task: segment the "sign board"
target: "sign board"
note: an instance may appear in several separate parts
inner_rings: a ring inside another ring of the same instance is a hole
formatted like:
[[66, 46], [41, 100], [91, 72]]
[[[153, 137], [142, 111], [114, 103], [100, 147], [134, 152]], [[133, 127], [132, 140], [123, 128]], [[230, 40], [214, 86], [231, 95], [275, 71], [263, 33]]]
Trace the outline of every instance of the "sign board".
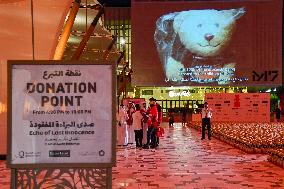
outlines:
[[8, 135], [8, 165], [13, 168], [50, 167], [113, 167], [115, 160], [115, 141], [116, 135], [115, 128], [115, 94], [116, 88], [115, 83], [115, 70], [113, 65], [109, 64], [96, 64], [76, 62], [50, 61], [9, 61], [8, 70], [9, 78], [8, 82], [9, 90], [8, 124], [9, 128]]
[[212, 93], [210, 94], [205, 94], [205, 100], [209, 105], [213, 112], [212, 121], [222, 121], [245, 122], [270, 122], [270, 93]]

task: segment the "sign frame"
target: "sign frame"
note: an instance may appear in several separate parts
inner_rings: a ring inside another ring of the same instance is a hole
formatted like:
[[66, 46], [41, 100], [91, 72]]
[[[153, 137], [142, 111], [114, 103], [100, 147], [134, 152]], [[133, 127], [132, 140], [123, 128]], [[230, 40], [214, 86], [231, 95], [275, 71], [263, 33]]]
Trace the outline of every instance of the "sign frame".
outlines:
[[[14, 169], [32, 169], [37, 168], [35, 169], [42, 168], [109, 168], [113, 167], [116, 163], [116, 119], [115, 115], [116, 111], [116, 67], [114, 63], [106, 62], [100, 63], [102, 64], [96, 63], [92, 63], [92, 61], [79, 61], [43, 60], [35, 60], [37, 61], [29, 60], [8, 60], [7, 72], [8, 80], [8, 94], [7, 99], [8, 105], [7, 109], [8, 115], [7, 123], [8, 127], [7, 136], [8, 141], [7, 142], [7, 167]], [[111, 66], [111, 74], [112, 72], [111, 81], [111, 85], [112, 83], [111, 89], [112, 93], [111, 96], [112, 100], [111, 104], [112, 112], [111, 110], [112, 115], [111, 136], [111, 158], [110, 162], [104, 163], [82, 163], [78, 162], [74, 163], [30, 163], [20, 164], [11, 162], [12, 152], [12, 144], [13, 140], [12, 131], [13, 124], [12, 115], [12, 88], [13, 90], [12, 81], [12, 77], [13, 77], [12, 73], [14, 65], [33, 65], [31, 66], [38, 65], [38, 66], [45, 65], [49, 65], [51, 66], [56, 65], [60, 65], [65, 66], [66, 64], [67, 70], [69, 65], [77, 65], [81, 66], [88, 65], [107, 65]]]

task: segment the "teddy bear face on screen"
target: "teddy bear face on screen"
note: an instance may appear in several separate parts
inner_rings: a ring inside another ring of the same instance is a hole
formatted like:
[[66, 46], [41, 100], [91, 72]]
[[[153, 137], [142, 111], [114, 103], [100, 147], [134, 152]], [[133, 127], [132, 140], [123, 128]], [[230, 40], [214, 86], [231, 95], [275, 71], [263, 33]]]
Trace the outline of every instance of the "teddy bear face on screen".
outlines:
[[198, 10], [184, 11], [179, 13], [175, 18], [173, 24], [174, 31], [178, 34], [182, 43], [186, 48], [194, 54], [205, 57], [209, 57], [217, 55], [224, 50], [229, 43], [230, 40], [235, 27], [235, 23], [236, 19], [240, 18], [244, 13], [244, 9], [242, 7], [241, 9], [221, 10], [220, 11], [212, 9], [213, 10]]
[[[154, 37], [159, 55], [164, 68], [165, 72], [167, 78], [175, 78], [177, 81], [183, 78], [182, 74], [178, 73], [186, 67], [200, 64], [201, 65], [205, 63], [200, 60], [208, 60], [204, 62], [213, 65], [216, 61], [211, 58], [220, 57], [220, 55], [229, 45], [236, 27], [236, 20], [243, 16], [245, 12], [244, 8], [237, 8], [239, 9], [219, 10], [212, 9], [200, 10], [191, 10], [167, 14], [160, 17], [156, 23], [156, 29]], [[222, 61], [222, 67], [234, 68], [236, 62], [230, 61], [226, 62]], [[200, 59], [188, 58], [189, 52], [192, 57], [198, 57]], [[185, 66], [186, 62], [190, 59], [192, 61]]]

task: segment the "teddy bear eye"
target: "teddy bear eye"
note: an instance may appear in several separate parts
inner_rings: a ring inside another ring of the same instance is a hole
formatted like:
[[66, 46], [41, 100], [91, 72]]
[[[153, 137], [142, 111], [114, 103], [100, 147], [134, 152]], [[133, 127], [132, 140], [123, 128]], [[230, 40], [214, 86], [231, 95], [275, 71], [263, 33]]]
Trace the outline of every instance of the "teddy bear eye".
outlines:
[[198, 28], [202, 27], [202, 24], [198, 24], [197, 27], [200, 27]]
[[216, 25], [214, 26], [219, 27], [219, 24], [217, 23], [214, 24]]

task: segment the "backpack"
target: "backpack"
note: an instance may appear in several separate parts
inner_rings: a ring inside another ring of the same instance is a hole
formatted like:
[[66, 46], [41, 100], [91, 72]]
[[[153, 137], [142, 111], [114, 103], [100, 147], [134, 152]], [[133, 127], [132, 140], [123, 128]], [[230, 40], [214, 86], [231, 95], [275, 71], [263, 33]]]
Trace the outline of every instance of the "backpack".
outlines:
[[149, 115], [145, 112], [143, 112], [142, 115], [143, 116], [142, 121], [145, 123], [147, 123], [149, 118]]

